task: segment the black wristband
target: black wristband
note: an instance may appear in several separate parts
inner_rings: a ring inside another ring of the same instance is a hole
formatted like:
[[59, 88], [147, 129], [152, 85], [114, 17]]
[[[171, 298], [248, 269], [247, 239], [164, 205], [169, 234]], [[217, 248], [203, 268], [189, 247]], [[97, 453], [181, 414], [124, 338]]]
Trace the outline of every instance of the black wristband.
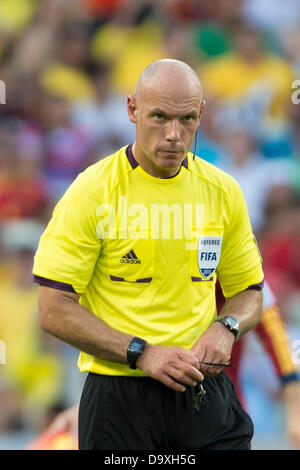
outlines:
[[136, 363], [140, 355], [141, 355], [146, 344], [146, 341], [140, 338], [136, 337], [134, 337], [131, 341], [128, 347], [127, 352], [127, 358], [129, 365], [131, 369], [136, 369]]

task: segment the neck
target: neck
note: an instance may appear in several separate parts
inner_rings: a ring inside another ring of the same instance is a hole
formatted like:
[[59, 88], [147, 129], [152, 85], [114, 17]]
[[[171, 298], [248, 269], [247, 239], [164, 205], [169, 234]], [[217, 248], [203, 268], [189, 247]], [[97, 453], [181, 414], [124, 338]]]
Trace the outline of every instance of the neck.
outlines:
[[134, 142], [132, 146], [132, 151], [135, 161], [140, 165], [142, 169], [152, 176], [163, 179], [170, 178], [176, 176], [179, 172], [181, 168], [182, 162], [179, 164], [170, 168], [166, 168], [160, 167], [156, 165], [149, 159], [138, 145]]

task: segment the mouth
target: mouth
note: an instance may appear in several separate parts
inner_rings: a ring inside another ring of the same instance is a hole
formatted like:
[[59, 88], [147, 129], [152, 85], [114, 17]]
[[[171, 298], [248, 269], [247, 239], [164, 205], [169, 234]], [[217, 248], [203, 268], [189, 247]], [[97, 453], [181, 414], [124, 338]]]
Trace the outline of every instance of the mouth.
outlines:
[[164, 149], [160, 149], [159, 152], [162, 153], [172, 155], [177, 155], [182, 153], [182, 150], [172, 150]]

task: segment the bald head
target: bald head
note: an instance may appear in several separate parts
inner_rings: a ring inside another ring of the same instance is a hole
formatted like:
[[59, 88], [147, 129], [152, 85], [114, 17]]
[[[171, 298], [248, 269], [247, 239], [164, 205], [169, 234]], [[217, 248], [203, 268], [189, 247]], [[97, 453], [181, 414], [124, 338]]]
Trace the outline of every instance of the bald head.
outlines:
[[187, 91], [190, 93], [194, 93], [202, 98], [202, 87], [198, 74], [189, 65], [181, 61], [173, 59], [162, 59], [151, 64], [143, 71], [139, 78], [134, 94], [135, 98], [137, 99], [146, 92], [152, 92], [166, 89], [170, 94], [174, 90], [175, 95], [181, 92]]
[[195, 134], [206, 103], [202, 99], [202, 89], [198, 75], [190, 66], [183, 62], [171, 59], [165, 59], [153, 63], [144, 70], [138, 81], [134, 95], [129, 95], [127, 99], [127, 108], [130, 121], [136, 125], [136, 139], [132, 149], [137, 162], [149, 173], [160, 178], [172, 176], [178, 172], [184, 159], [192, 145]]

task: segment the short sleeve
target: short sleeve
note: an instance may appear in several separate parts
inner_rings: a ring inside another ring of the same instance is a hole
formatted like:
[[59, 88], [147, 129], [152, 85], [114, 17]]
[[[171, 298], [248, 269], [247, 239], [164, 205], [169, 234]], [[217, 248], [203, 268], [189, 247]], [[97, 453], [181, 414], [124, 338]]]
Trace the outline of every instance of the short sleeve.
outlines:
[[41, 237], [34, 259], [33, 273], [35, 282], [40, 282], [41, 278], [52, 281], [53, 287], [59, 286], [64, 290], [70, 290], [70, 286], [75, 292], [83, 294], [92, 276], [96, 262], [99, 256], [101, 248], [101, 241], [96, 234], [96, 215], [99, 204], [99, 198], [89, 171], [85, 171], [78, 176], [55, 207], [52, 217], [45, 231]]
[[224, 227], [221, 256], [217, 272], [218, 277], [225, 297], [229, 298], [253, 285], [261, 283], [264, 278], [262, 267], [262, 261], [249, 218], [245, 200], [241, 190], [237, 182], [232, 178], [232, 182], [228, 199], [229, 209], [229, 215]]

